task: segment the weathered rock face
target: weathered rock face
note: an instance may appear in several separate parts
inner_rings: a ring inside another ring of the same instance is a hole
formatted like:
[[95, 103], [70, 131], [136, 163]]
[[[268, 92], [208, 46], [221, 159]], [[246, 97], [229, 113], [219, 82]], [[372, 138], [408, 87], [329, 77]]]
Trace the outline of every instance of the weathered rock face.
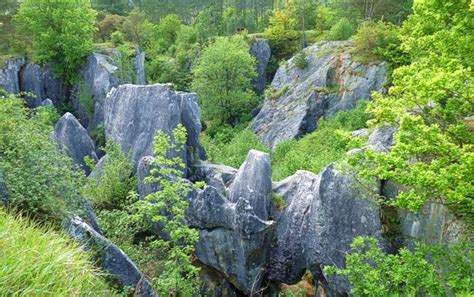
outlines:
[[100, 234], [84, 221], [78, 217], [73, 217], [65, 227], [69, 234], [88, 248], [98, 252], [101, 258], [100, 261], [105, 271], [107, 271], [117, 283], [123, 286], [129, 286], [133, 288], [137, 288], [136, 296], [157, 296], [148, 280], [143, 275], [136, 266], [122, 250]]
[[[319, 172], [319, 184], [308, 213], [307, 229], [303, 238], [305, 254], [310, 268], [315, 276], [323, 277], [320, 268], [327, 265], [335, 265], [341, 268], [345, 266], [345, 255], [350, 249], [350, 245], [356, 236], [373, 236], [377, 238], [383, 243], [381, 232], [380, 210], [377, 204], [366, 198], [354, 178], [342, 174], [335, 170], [333, 164]], [[350, 286], [344, 278], [338, 277], [323, 278], [322, 283], [328, 282], [329, 291], [342, 293], [350, 292]]]
[[86, 130], [72, 114], [66, 112], [55, 125], [54, 134], [54, 138], [57, 142], [60, 148], [66, 152], [72, 159], [78, 165], [88, 174], [90, 173], [90, 169], [86, 165], [84, 158], [86, 156], [90, 157], [94, 162], [98, 160], [93, 142], [88, 135]]
[[[118, 86], [119, 82], [116, 76], [117, 67], [112, 64], [113, 62], [111, 58], [102, 54], [94, 53], [89, 56], [86, 63], [80, 72], [82, 80], [76, 87], [71, 99], [81, 123], [90, 130], [96, 127], [102, 122], [104, 121], [104, 100], [108, 92], [114, 87]], [[81, 102], [80, 97], [91, 99], [93, 106], [93, 116], [88, 112]]]
[[[186, 94], [173, 91], [169, 85], [156, 84], [147, 86], [129, 85], [121, 85], [109, 92], [105, 101], [104, 111], [105, 119], [105, 132], [107, 138], [111, 137], [116, 143], [120, 144], [124, 152], [131, 151], [133, 162], [137, 165], [142, 157], [153, 155], [153, 139], [157, 131], [161, 130], [169, 135], [179, 123], [183, 123], [189, 134], [188, 141], [188, 147], [197, 148], [196, 152], [200, 150], [200, 144], [196, 142], [200, 129], [199, 112], [194, 94]], [[182, 158], [186, 160], [186, 153], [181, 151]]]
[[21, 69], [25, 63], [25, 58], [18, 58], [11, 60], [7, 61], [5, 66], [0, 65], [0, 88], [5, 90], [6, 92], [16, 94], [20, 92], [19, 79], [19, 73]]
[[138, 51], [133, 61], [133, 67], [135, 71], [135, 82], [133, 83], [140, 85], [145, 85], [147, 84], [145, 70], [145, 53], [142, 51]]
[[256, 58], [257, 65], [257, 76], [252, 82], [256, 90], [258, 95], [262, 95], [263, 94], [267, 84], [267, 80], [266, 71], [271, 55], [271, 49], [269, 45], [267, 40], [263, 39], [257, 39], [250, 48], [249, 53]]
[[366, 65], [353, 61], [348, 48], [351, 44], [347, 42], [322, 42], [306, 48], [308, 65], [306, 69], [300, 70], [294, 64], [294, 59], [289, 60], [287, 65], [283, 65], [279, 68], [271, 85], [275, 98], [267, 98], [253, 125], [253, 129], [265, 144], [273, 148], [282, 141], [299, 137], [314, 130], [318, 119], [326, 115], [353, 108], [360, 99], [370, 99], [371, 92], [381, 90], [386, 77], [387, 66], [385, 62], [370, 65]]
[[211, 186], [217, 190], [221, 194], [225, 196], [226, 189], [230, 184], [233, 180], [237, 172], [237, 170], [231, 167], [223, 165], [213, 164], [209, 163], [205, 161], [199, 161], [192, 165], [193, 172], [191, 177], [191, 181], [205, 181], [207, 185]]
[[[230, 282], [243, 293], [248, 295], [258, 290], [265, 273], [265, 266], [267, 261], [269, 242], [274, 225], [274, 221], [268, 221], [268, 198], [271, 193], [271, 182], [268, 186], [269, 175], [260, 175], [256, 173], [266, 172], [268, 154], [253, 151], [248, 154], [247, 160], [237, 173], [227, 168], [219, 168], [219, 166], [207, 166], [201, 165], [198, 171], [227, 191], [227, 197], [223, 195], [223, 189], [219, 190], [211, 186], [206, 186], [204, 190], [198, 192], [190, 202], [189, 223], [199, 229], [199, 241], [196, 247], [197, 256], [202, 263], [215, 269], [222, 273], [226, 278]], [[225, 187], [234, 174], [235, 177], [229, 187]], [[251, 167], [254, 160], [256, 163], [255, 167]], [[243, 192], [245, 188], [251, 189], [247, 192]], [[253, 168], [255, 172], [248, 171]], [[218, 183], [217, 179], [222, 179]]]
[[155, 183], [149, 184], [150, 183], [145, 183], [144, 181], [146, 177], [150, 176], [150, 171], [152, 168], [152, 163], [154, 159], [153, 157], [149, 156], [145, 156], [140, 159], [137, 169], [138, 189], [138, 193], [142, 199], [146, 197], [146, 196], [159, 190], [159, 184]]
[[272, 188], [271, 173], [271, 163], [269, 154], [260, 152], [255, 150], [251, 150], [248, 155], [245, 161], [240, 168], [228, 190], [228, 197], [231, 202], [236, 202], [241, 198], [247, 200], [254, 209], [257, 215], [264, 220], [268, 220], [268, 212], [270, 208], [271, 192]]

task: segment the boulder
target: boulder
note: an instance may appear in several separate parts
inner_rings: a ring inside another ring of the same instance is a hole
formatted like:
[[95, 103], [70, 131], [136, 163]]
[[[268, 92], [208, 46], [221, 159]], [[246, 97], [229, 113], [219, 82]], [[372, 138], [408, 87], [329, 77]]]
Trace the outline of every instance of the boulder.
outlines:
[[74, 163], [79, 165], [86, 174], [90, 174], [90, 170], [84, 161], [84, 157], [89, 156], [93, 161], [97, 162], [98, 159], [96, 154], [94, 145], [86, 130], [71, 113], [65, 113], [55, 125], [54, 133], [54, 137], [60, 149], [64, 150], [69, 157], [74, 161]]
[[[172, 91], [171, 85], [159, 84], [145, 86], [131, 85], [121, 85], [111, 90], [105, 100], [104, 112], [105, 118], [105, 133], [107, 138], [111, 138], [120, 145], [125, 153], [131, 152], [133, 162], [136, 167], [143, 156], [153, 156], [153, 139], [159, 129], [168, 135], [179, 123], [183, 123], [190, 136], [187, 141], [187, 147], [200, 148], [199, 143], [195, 143], [192, 137], [199, 134], [201, 121], [191, 120], [199, 117], [199, 112], [189, 106], [195, 106], [195, 95]], [[175, 152], [171, 155], [182, 157], [186, 161], [186, 155], [190, 155], [194, 152]], [[196, 112], [194, 116], [190, 113], [190, 109]]]
[[65, 227], [69, 234], [88, 248], [96, 252], [100, 258], [100, 262], [104, 270], [109, 273], [114, 280], [121, 286], [129, 286], [136, 289], [135, 296], [158, 296], [154, 291], [151, 284], [145, 276], [141, 273], [137, 267], [123, 251], [118, 247], [96, 231], [88, 224], [79, 217], [74, 217], [67, 223]]
[[[85, 127], [90, 131], [95, 128], [104, 121], [104, 100], [108, 92], [114, 87], [118, 86], [119, 82], [116, 75], [117, 67], [113, 64], [113, 60], [108, 56], [97, 53], [93, 53], [88, 57], [87, 61], [80, 71], [81, 80], [75, 87], [75, 89], [72, 93], [72, 101], [81, 123]], [[92, 101], [93, 109], [93, 114], [90, 114], [83, 105], [80, 98], [87, 98]]]
[[135, 71], [135, 81], [134, 83], [138, 85], [145, 85], [147, 84], [146, 80], [145, 67], [145, 53], [142, 51], [138, 51], [135, 57], [132, 62], [133, 62], [133, 67]]
[[4, 65], [0, 65], [0, 89], [4, 89], [8, 93], [16, 94], [20, 92], [19, 74], [21, 69], [25, 63], [25, 58], [16, 58], [7, 61]]
[[48, 98], [46, 99], [41, 102], [41, 106], [48, 106], [53, 107], [54, 105], [51, 99]]
[[241, 166], [228, 190], [228, 199], [232, 202], [236, 202], [241, 198], [243, 198], [249, 202], [258, 216], [264, 220], [267, 220], [269, 216], [270, 203], [272, 190], [271, 171], [271, 163], [269, 154], [254, 150], [250, 150], [245, 161]]
[[396, 132], [396, 128], [395, 128], [388, 126], [385, 126], [375, 129], [369, 137], [367, 145], [373, 149], [380, 152], [388, 152], [390, 151], [390, 147], [394, 145], [395, 143], [394, 136]]
[[269, 45], [267, 40], [263, 39], [257, 39], [251, 46], [249, 52], [256, 60], [256, 64], [257, 76], [252, 81], [253, 84], [258, 95], [262, 95], [264, 93], [267, 83], [267, 76], [266, 71], [271, 55], [271, 49]]
[[315, 130], [319, 118], [335, 113], [341, 110], [347, 110], [355, 107], [358, 101], [362, 99], [371, 99], [371, 91], [381, 91], [387, 75], [387, 63], [383, 62], [367, 65], [354, 61], [350, 53], [351, 43], [344, 40], [344, 42], [321, 42], [306, 48], [308, 66], [302, 70], [295, 66], [294, 58], [290, 59], [287, 64], [280, 66], [271, 85], [272, 98], [266, 98], [262, 108], [256, 118], [252, 127], [264, 144], [273, 148], [282, 141], [300, 137]]

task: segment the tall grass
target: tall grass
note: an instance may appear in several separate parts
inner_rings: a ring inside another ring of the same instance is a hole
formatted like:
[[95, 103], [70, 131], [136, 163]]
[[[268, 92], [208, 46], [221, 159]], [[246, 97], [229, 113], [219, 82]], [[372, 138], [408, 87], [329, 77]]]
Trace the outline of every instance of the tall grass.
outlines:
[[56, 232], [44, 227], [39, 227], [25, 219], [12, 216], [0, 208], [0, 296], [110, 296], [114, 294], [108, 288], [100, 273], [89, 260], [89, 255], [65, 235]]

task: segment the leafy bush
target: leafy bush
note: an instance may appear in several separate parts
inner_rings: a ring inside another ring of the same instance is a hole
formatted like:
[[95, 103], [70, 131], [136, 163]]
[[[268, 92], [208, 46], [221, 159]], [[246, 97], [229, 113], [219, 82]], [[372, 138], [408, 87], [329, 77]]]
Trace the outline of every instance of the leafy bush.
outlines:
[[306, 69], [306, 68], [308, 65], [308, 61], [306, 60], [307, 56], [306, 52], [303, 50], [297, 53], [297, 54], [294, 58], [294, 63], [296, 67], [302, 70]]
[[354, 27], [352, 23], [347, 19], [346, 18], [342, 18], [332, 27], [330, 31], [328, 36], [330, 40], [346, 40], [350, 38], [354, 33]]
[[123, 33], [119, 31], [116, 31], [111, 34], [111, 41], [113, 46], [116, 47], [117, 47], [124, 44], [125, 42]]
[[257, 136], [249, 129], [238, 131], [238, 129], [234, 130], [230, 127], [226, 129], [222, 129], [219, 133], [218, 131], [213, 139], [206, 135], [202, 135], [202, 142], [210, 161], [227, 165], [233, 167], [238, 168], [245, 160], [249, 150], [254, 149], [265, 152], [269, 152], [269, 149], [261, 143]]
[[357, 32], [353, 37], [354, 44], [354, 48], [353, 52], [356, 60], [364, 62], [376, 62], [382, 60], [386, 60], [392, 63], [392, 65], [396, 66], [407, 63], [407, 56], [400, 50], [400, 40], [398, 36], [398, 27], [392, 24], [381, 21], [376, 22], [372, 21], [365, 21], [359, 25]]
[[471, 296], [474, 292], [474, 246], [472, 242], [466, 241], [446, 247], [442, 246], [430, 246], [419, 244], [413, 251], [403, 248], [395, 255], [386, 255], [381, 250], [376, 239], [368, 237], [358, 237], [353, 240], [350, 253], [346, 256], [346, 268], [340, 269], [333, 267], [325, 267], [325, 273], [330, 274], [339, 274], [347, 277], [352, 286], [352, 293], [356, 296], [440, 296], [446, 295]]
[[59, 296], [75, 296], [80, 295], [109, 296], [114, 295], [108, 289], [101, 273], [95, 269], [89, 260], [89, 254], [65, 235], [60, 234], [44, 227], [38, 227], [24, 219], [10, 215], [0, 208], [0, 267], [2, 267], [0, 274], [0, 295], [14, 296], [21, 294], [36, 296], [44, 295]]
[[7, 97], [0, 97], [0, 170], [6, 183], [9, 195], [8, 202], [10, 207], [17, 208], [42, 219], [51, 219], [61, 217], [67, 209], [71, 209], [75, 204], [77, 192], [83, 178], [79, 172], [72, 171], [73, 165], [70, 159], [57, 150], [57, 146], [50, 138], [53, 128], [49, 119], [45, 120], [42, 109], [35, 115], [28, 109], [24, 107], [24, 101], [12, 96]]
[[83, 192], [84, 196], [93, 202], [94, 206], [99, 209], [104, 209], [123, 208], [127, 203], [128, 197], [131, 191], [135, 190], [137, 186], [137, 180], [134, 175], [135, 171], [131, 161], [131, 157], [124, 154], [121, 150], [119, 145], [112, 142], [112, 140], [108, 140], [104, 150], [107, 155], [103, 165], [102, 174], [96, 177], [89, 177], [87, 182], [84, 187]]
[[337, 161], [346, 155], [347, 150], [362, 144], [351, 138], [348, 132], [366, 127], [365, 123], [368, 119], [368, 115], [365, 112], [366, 102], [361, 101], [355, 109], [347, 111], [342, 111], [331, 117], [319, 121], [317, 130], [299, 140], [292, 140], [286, 141], [278, 145], [272, 154], [272, 174], [274, 180], [280, 180], [293, 174], [298, 170], [307, 170], [316, 173], [332, 162]]
[[51, 64], [57, 77], [61, 77], [66, 82], [73, 83], [77, 78], [76, 70], [82, 62], [93, 50], [93, 34], [95, 30], [95, 11], [92, 9], [89, 1], [64, 1], [58, 2], [30, 0], [26, 0], [21, 2], [20, 8], [16, 18], [23, 31], [31, 36], [34, 58], [43, 63]]
[[272, 55], [278, 60], [290, 57], [295, 53], [298, 48], [300, 35], [294, 28], [296, 21], [290, 17], [289, 12], [285, 10], [275, 10], [270, 18], [270, 22], [269, 26], [265, 29], [264, 34], [265, 38], [269, 41], [270, 46], [272, 50]]

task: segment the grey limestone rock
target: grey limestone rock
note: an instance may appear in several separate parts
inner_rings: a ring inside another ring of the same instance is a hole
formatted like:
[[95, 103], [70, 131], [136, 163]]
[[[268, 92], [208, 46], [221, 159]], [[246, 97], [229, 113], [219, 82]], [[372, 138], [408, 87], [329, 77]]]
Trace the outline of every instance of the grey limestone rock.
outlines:
[[267, 84], [267, 80], [266, 71], [271, 55], [271, 49], [269, 45], [267, 40], [263, 39], [257, 39], [251, 46], [249, 52], [251, 55], [255, 57], [257, 64], [256, 62], [257, 77], [252, 80], [253, 84], [257, 92], [257, 94], [261, 95], [263, 94]]
[[98, 160], [93, 142], [88, 135], [86, 130], [72, 114], [66, 112], [55, 125], [54, 134], [54, 138], [57, 142], [60, 148], [66, 152], [76, 164], [78, 164], [84, 170], [86, 174], [90, 174], [90, 170], [87, 166], [83, 158], [87, 156], [96, 161]]
[[[143, 156], [153, 156], [153, 139], [159, 129], [169, 135], [180, 122], [184, 125], [190, 135], [187, 140], [188, 147], [200, 147], [199, 143], [195, 143], [200, 130], [199, 112], [195, 103], [195, 95], [172, 91], [171, 85], [156, 84], [147, 86], [129, 85], [121, 85], [111, 90], [105, 100], [104, 112], [105, 118], [105, 134], [119, 144], [125, 153], [131, 152], [132, 159], [136, 166]], [[174, 152], [186, 161], [186, 156], [193, 153], [179, 152]]]
[[138, 290], [134, 293], [138, 296], [158, 296], [154, 291], [151, 284], [145, 276], [141, 273], [137, 267], [122, 250], [99, 233], [87, 223], [78, 217], [72, 217], [65, 226], [65, 228], [71, 236], [83, 244], [88, 248], [98, 252], [100, 256], [100, 261], [104, 270], [108, 272], [117, 283], [123, 286], [129, 286]]
[[18, 58], [12, 59], [7, 61], [5, 65], [0, 65], [0, 89], [4, 89], [8, 93], [16, 94], [20, 92], [19, 77], [19, 73], [21, 69], [25, 63], [25, 58]]
[[320, 42], [305, 49], [308, 56], [308, 65], [306, 69], [301, 70], [294, 65], [294, 57], [285, 65], [280, 66], [271, 85], [274, 98], [266, 98], [263, 106], [256, 118], [252, 128], [264, 143], [272, 148], [282, 141], [300, 137], [314, 130], [319, 118], [344, 110], [354, 108], [359, 100], [371, 98], [371, 91], [381, 91], [387, 75], [387, 66], [385, 62], [367, 65], [354, 61], [350, 53], [350, 42]]

